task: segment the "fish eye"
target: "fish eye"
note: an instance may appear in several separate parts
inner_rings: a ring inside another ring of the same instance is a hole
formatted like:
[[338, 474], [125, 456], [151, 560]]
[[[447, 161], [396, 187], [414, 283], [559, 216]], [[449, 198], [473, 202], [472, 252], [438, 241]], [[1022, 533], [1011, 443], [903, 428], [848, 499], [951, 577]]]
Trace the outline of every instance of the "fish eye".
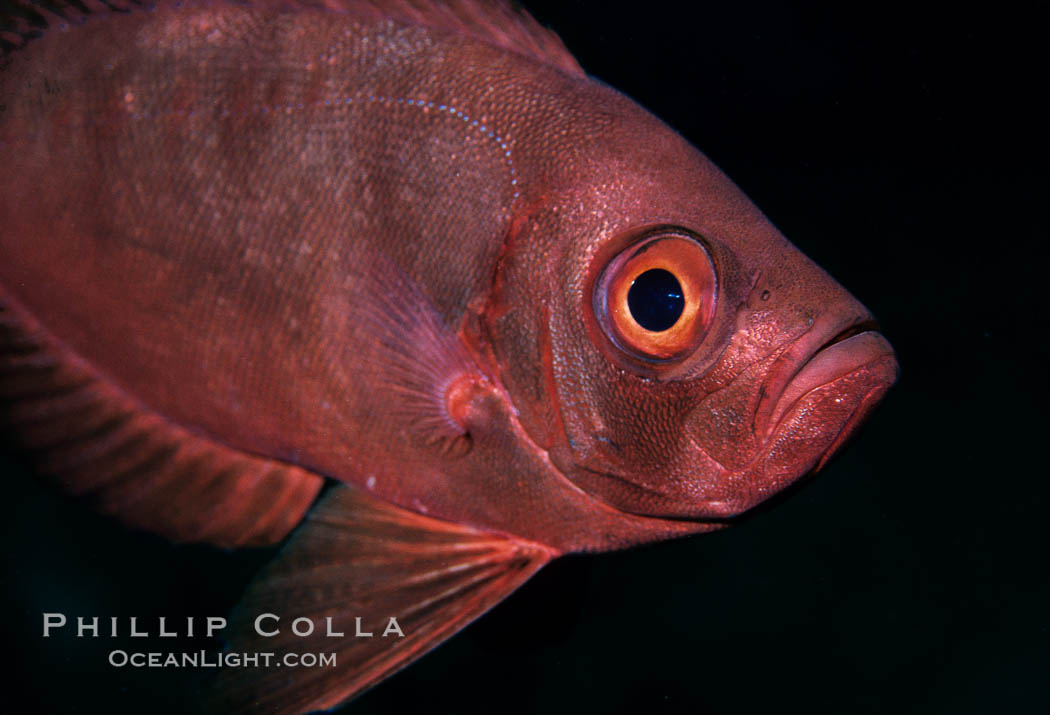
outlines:
[[616, 347], [634, 357], [651, 362], [665, 362], [679, 359], [695, 351], [706, 335], [714, 313], [716, 278], [712, 261], [700, 241], [688, 234], [664, 231], [648, 236], [624, 249], [607, 264], [595, 286], [594, 311], [605, 334]]

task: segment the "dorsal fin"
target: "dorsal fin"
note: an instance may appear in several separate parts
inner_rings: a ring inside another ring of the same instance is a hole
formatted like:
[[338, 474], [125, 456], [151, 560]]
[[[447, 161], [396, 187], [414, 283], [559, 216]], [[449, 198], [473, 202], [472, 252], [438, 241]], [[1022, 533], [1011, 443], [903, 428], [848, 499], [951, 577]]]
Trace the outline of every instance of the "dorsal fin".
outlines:
[[[541, 25], [513, 0], [248, 0], [235, 4], [286, 9], [322, 9], [375, 18], [386, 17], [399, 21], [465, 35], [554, 66], [573, 76], [584, 77], [585, 73], [555, 33]], [[91, 16], [168, 6], [188, 7], [232, 0], [14, 0], [0, 7], [0, 56], [8, 54], [41, 34], [49, 27], [66, 23], [78, 23]]]

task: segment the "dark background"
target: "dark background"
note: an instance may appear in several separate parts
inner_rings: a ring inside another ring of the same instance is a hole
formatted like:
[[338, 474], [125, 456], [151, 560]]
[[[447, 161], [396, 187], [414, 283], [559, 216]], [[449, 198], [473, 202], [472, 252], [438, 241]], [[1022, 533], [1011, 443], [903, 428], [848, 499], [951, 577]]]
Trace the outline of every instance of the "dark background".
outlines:
[[[725, 170], [789, 238], [873, 310], [901, 358], [902, 378], [857, 440], [817, 478], [724, 532], [607, 555], [561, 558], [471, 628], [347, 706], [346, 712], [565, 713], [593, 712], [1038, 713], [1050, 712], [1050, 584], [1045, 523], [1049, 489], [1044, 454], [1047, 364], [1044, 213], [1048, 184], [1038, 97], [1046, 92], [1046, 54], [1037, 41], [1035, 14], [1019, 8], [976, 11], [852, 4], [535, 2], [526, 5], [560, 34], [588, 72], [631, 96], [680, 131]], [[185, 672], [115, 670], [104, 663], [107, 652], [127, 641], [40, 637], [41, 614], [223, 615], [270, 550], [230, 553], [202, 547], [179, 547], [126, 531], [42, 489], [9, 452], [0, 464], [6, 489], [4, 648], [16, 663], [6, 697], [28, 697], [39, 712], [169, 712], [194, 684]]]

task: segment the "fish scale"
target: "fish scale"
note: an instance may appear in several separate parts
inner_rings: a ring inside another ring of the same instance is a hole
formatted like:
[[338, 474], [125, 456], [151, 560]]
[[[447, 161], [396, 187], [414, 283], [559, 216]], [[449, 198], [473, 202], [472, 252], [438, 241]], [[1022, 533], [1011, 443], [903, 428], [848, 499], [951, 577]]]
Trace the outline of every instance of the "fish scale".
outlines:
[[[36, 456], [41, 473], [129, 525], [180, 540], [232, 545], [278, 542], [299, 524], [282, 553], [251, 585], [228, 635], [231, 650], [258, 651], [276, 645], [253, 625], [253, 609], [268, 607], [350, 623], [401, 616], [408, 631], [392, 640], [343, 639], [339, 667], [292, 677], [254, 668], [220, 674], [203, 706], [219, 711], [303, 712], [335, 705], [402, 667], [491, 607], [551, 559], [568, 552], [606, 550], [715, 529], [825, 463], [894, 382], [897, 361], [864, 307], [791, 245], [710, 161], [629, 98], [585, 76], [555, 36], [500, 1], [158, 2], [150, 6], [18, 2], [0, 22], [0, 145], [10, 159], [0, 175], [0, 299], [5, 330], [0, 359], [6, 429]], [[645, 307], [629, 286], [652, 269], [669, 274], [682, 293], [655, 329], [632, 313]], [[294, 647], [318, 651], [327, 643], [308, 637]], [[337, 484], [311, 506], [324, 480]]]

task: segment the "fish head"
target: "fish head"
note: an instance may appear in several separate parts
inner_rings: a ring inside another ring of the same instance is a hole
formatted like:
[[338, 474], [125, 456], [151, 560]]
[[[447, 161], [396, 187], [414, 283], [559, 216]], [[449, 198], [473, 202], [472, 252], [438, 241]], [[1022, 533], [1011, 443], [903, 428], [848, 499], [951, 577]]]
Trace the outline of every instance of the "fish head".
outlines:
[[[862, 422], [896, 379], [898, 368], [893, 349], [879, 332], [870, 312], [831, 277], [792, 245], [718, 168], [673, 131], [624, 98], [618, 115], [629, 118], [589, 132], [582, 118], [551, 134], [570, 137], [555, 149], [561, 161], [545, 163], [541, 186], [514, 222], [488, 311], [488, 331], [500, 375], [526, 432], [563, 475], [581, 489], [623, 512], [675, 519], [718, 519], [740, 514], [825, 464]], [[606, 96], [603, 107], [620, 100]]]

